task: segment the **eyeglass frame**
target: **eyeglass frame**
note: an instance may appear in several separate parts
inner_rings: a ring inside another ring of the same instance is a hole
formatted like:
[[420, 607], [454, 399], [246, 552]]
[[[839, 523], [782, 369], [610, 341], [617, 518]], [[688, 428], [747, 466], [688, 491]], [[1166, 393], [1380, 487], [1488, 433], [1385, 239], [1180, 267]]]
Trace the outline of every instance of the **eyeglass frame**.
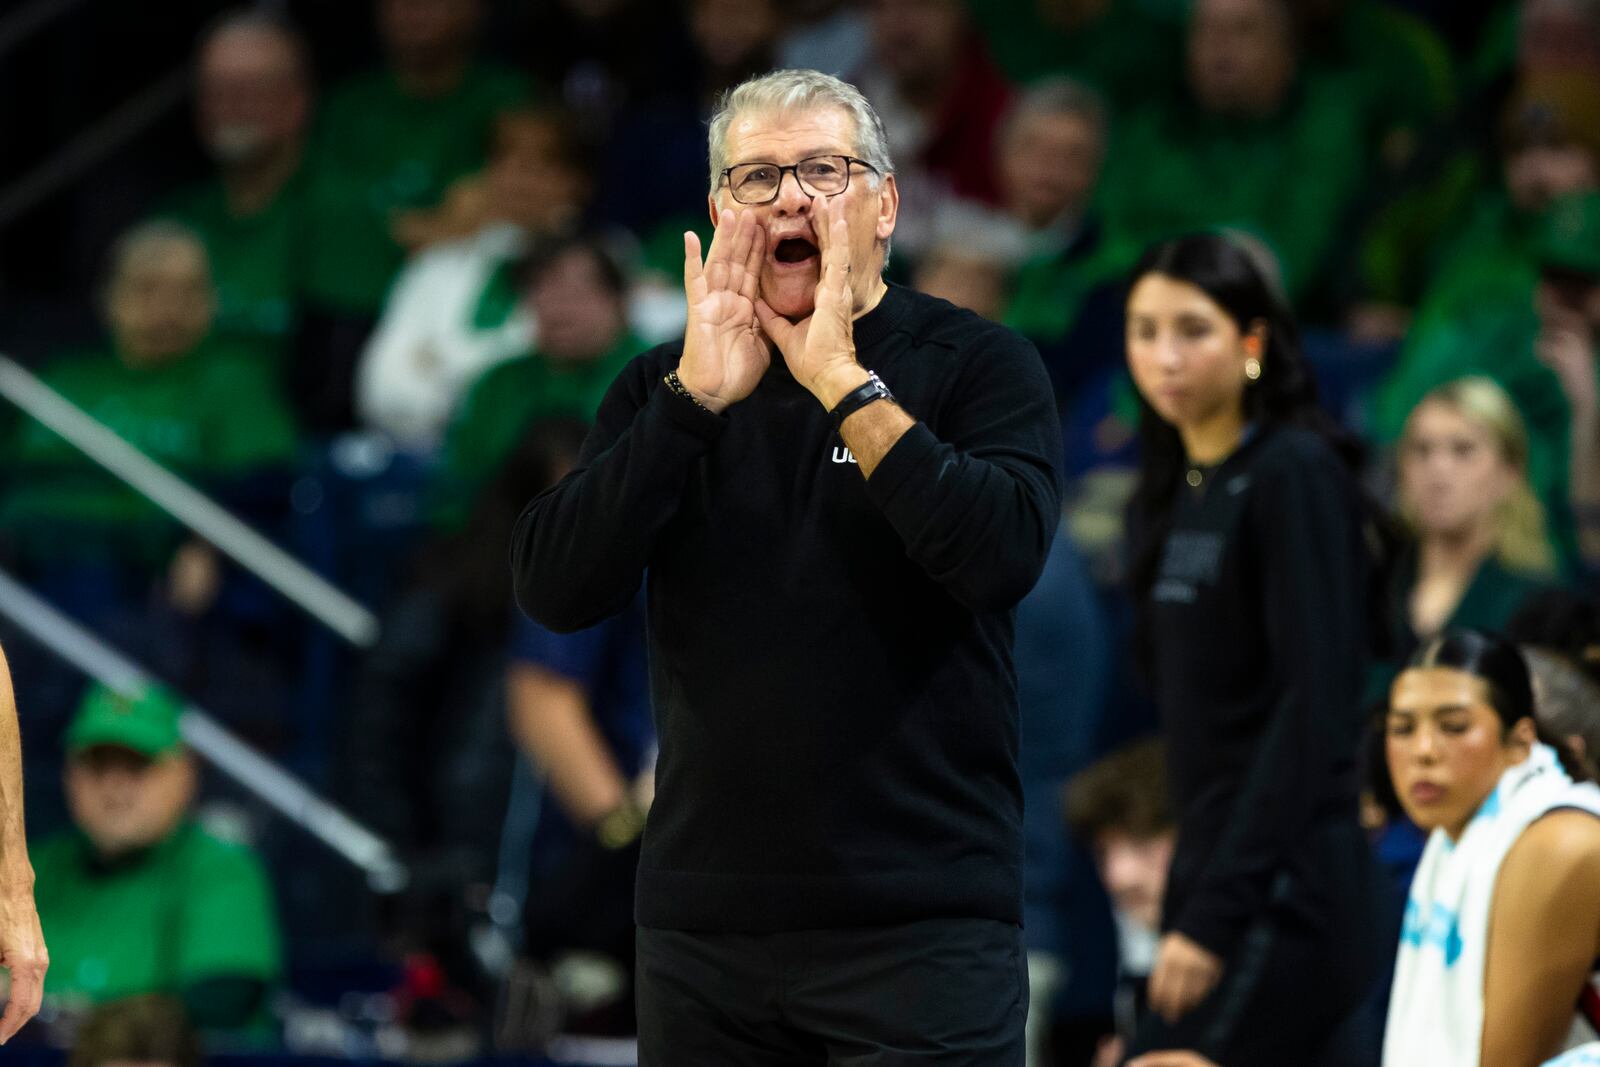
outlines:
[[[811, 195], [831, 198], [849, 191], [850, 164], [858, 164], [875, 174], [880, 173], [876, 167], [864, 160], [841, 153], [822, 153], [804, 158], [793, 164], [785, 166], [768, 161], [747, 161], [727, 167], [721, 173], [722, 184], [726, 186], [734, 200], [744, 206], [760, 206], [775, 202], [781, 194], [785, 172], [792, 174], [800, 190]], [[779, 175], [772, 196], [764, 200], [753, 202], [747, 202], [739, 199], [731, 183], [732, 170], [750, 166], [763, 166], [776, 167]], [[845, 159], [845, 187], [835, 193], [813, 193], [798, 175], [798, 167], [815, 159]]]

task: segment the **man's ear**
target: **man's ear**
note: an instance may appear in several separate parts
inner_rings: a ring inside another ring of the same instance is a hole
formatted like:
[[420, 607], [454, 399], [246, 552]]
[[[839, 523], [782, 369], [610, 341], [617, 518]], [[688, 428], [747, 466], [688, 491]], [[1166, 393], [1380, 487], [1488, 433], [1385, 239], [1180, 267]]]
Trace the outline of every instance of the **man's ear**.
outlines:
[[718, 205], [716, 196], [713, 194], [708, 194], [707, 200], [709, 217], [713, 230], [718, 225], [720, 209]]
[[887, 241], [895, 230], [898, 212], [899, 197], [897, 184], [893, 173], [883, 177], [879, 192], [879, 207], [875, 234], [878, 241]]

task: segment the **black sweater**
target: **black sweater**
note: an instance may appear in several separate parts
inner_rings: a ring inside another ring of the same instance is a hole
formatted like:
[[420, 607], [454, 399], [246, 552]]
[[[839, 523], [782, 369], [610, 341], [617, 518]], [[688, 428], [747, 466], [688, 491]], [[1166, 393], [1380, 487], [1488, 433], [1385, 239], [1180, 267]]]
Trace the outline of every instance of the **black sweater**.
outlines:
[[854, 323], [858, 359], [881, 377], [916, 422], [865, 481], [818, 400], [792, 379], [779, 357], [752, 395], [717, 417], [673, 393], [661, 380], [679, 362], [681, 343], [661, 346], [635, 359], [611, 386], [575, 472], [529, 504], [512, 539], [517, 600], [531, 616], [557, 631], [583, 628], [625, 607], [648, 570], [651, 687], [660, 744], [656, 798], [643, 843], [636, 912], [641, 925], [701, 931], [754, 932], [897, 923], [942, 916], [1021, 920], [1021, 796], [1016, 766], [1017, 704], [1012, 658], [1012, 609], [1040, 574], [1057, 520], [1059, 433], [1047, 378], [1033, 346], [1011, 332], [934, 298], [892, 286], [879, 305]]
[[[1318, 910], [1368, 904], [1360, 893], [1327, 895], [1330, 879], [1354, 878], [1359, 870], [1355, 762], [1362, 721], [1366, 569], [1357, 486], [1342, 463], [1320, 436], [1282, 427], [1256, 433], [1195, 490], [1182, 485], [1150, 603], [1157, 692], [1168, 743], [1169, 773], [1181, 823], [1166, 902], [1165, 924], [1227, 958], [1248, 925], [1287, 901]], [[1306, 919], [1332, 929], [1334, 916], [1320, 914]]]

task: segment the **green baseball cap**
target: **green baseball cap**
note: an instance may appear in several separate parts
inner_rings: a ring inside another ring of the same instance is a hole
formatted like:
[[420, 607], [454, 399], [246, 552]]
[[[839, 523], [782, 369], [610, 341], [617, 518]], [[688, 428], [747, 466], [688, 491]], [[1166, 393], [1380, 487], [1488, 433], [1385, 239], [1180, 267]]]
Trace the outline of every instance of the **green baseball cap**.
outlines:
[[72, 756], [97, 745], [113, 745], [129, 749], [152, 758], [164, 755], [181, 746], [179, 719], [181, 712], [180, 702], [164, 688], [154, 685], [147, 686], [134, 697], [125, 696], [99, 684], [94, 684], [86, 694], [66, 732], [65, 748]]
[[1583, 192], [1562, 197], [1552, 203], [1546, 211], [1538, 239], [1537, 249], [1540, 265], [1600, 278], [1600, 192]]

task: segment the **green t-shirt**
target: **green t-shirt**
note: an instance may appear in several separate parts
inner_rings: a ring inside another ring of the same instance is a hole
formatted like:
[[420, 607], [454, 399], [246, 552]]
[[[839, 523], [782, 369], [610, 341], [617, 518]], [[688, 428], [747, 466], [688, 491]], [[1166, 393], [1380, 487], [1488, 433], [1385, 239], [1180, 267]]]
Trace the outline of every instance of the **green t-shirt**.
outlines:
[[291, 180], [269, 206], [254, 215], [238, 216], [230, 210], [221, 181], [212, 181], [182, 192], [163, 213], [197, 231], [207, 246], [218, 295], [218, 312], [212, 335], [220, 340], [262, 353], [277, 363], [284, 359], [296, 325], [300, 265], [306, 248], [305, 179], [301, 175]]
[[1034, 2], [995, 3], [990, 0], [968, 0], [968, 11], [986, 38], [995, 61], [1013, 83], [1025, 84], [1054, 75], [1066, 74], [1097, 88], [1116, 109], [1171, 95], [1182, 67], [1183, 15], [1176, 15], [1151, 0], [1111, 0], [1105, 15], [1070, 29], [1045, 20]]
[[1397, 129], [1415, 131], [1446, 114], [1455, 102], [1455, 78], [1449, 52], [1437, 35], [1421, 19], [1373, 0], [1353, 0], [1345, 5], [1335, 24], [1310, 42], [1306, 67], [1319, 76], [1344, 74], [1360, 97], [1370, 131], [1378, 137]]
[[1519, 308], [1530, 307], [1539, 276], [1536, 243], [1541, 218], [1515, 210], [1504, 191], [1496, 189], [1481, 194], [1459, 236], [1443, 246], [1436, 270], [1425, 289], [1408, 336], [1408, 344], [1428, 345], [1431, 331], [1444, 327], [1484, 306]]
[[1207, 115], [1189, 103], [1151, 106], [1129, 116], [1114, 132], [1102, 187], [1102, 209], [1111, 229], [1143, 243], [1195, 230], [1233, 227], [1262, 238], [1281, 259], [1288, 291], [1297, 299], [1322, 280], [1346, 212], [1363, 182], [1366, 155], [1359, 101], [1339, 79], [1305, 78], [1276, 115], [1255, 120]]
[[660, 275], [668, 279], [681, 282], [685, 261], [683, 234], [687, 231], [694, 231], [699, 238], [702, 250], [709, 250], [715, 232], [705, 211], [683, 213], [659, 223], [641, 237], [640, 260], [641, 271]]
[[1470, 226], [1485, 181], [1485, 162], [1473, 151], [1459, 150], [1448, 153], [1380, 205], [1366, 224], [1359, 240], [1360, 298], [1413, 308], [1419, 305], [1441, 259], [1440, 250], [1450, 245], [1455, 236]]
[[573, 364], [551, 360], [538, 353], [500, 363], [486, 371], [470, 388], [446, 432], [434, 494], [435, 521], [451, 526], [465, 517], [474, 497], [507, 458], [530, 425], [545, 417], [572, 416], [592, 421], [605, 394], [624, 366], [647, 346], [627, 332], [604, 356], [590, 362]]
[[391, 280], [405, 256], [392, 237], [392, 220], [397, 211], [435, 206], [451, 182], [482, 167], [488, 154], [495, 116], [527, 100], [527, 83], [517, 72], [481, 63], [469, 69], [458, 88], [445, 96], [423, 100], [407, 95], [387, 70], [357, 77], [335, 91], [327, 102], [308, 163], [309, 207], [315, 239], [308, 248], [304, 289], [309, 300], [338, 313], [377, 314]]
[[54, 836], [30, 849], [40, 921], [51, 958], [45, 986], [47, 994], [91, 1004], [147, 992], [178, 994], [199, 981], [224, 977], [244, 977], [274, 983], [282, 972], [280, 937], [268, 878], [258, 857], [247, 847], [223, 842], [188, 822], [143, 855], [108, 867], [98, 863], [87, 840], [76, 830]]
[[[43, 381], [160, 464], [203, 489], [266, 468], [285, 466], [294, 458], [295, 428], [270, 367], [258, 357], [209, 344], [159, 367], [135, 368], [105, 350], [55, 360], [41, 374]], [[27, 417], [14, 415], [2, 436], [4, 493], [0, 495], [0, 530], [26, 558], [45, 559], [112, 550], [128, 559], [151, 562], [173, 547], [180, 531], [175, 521], [45, 426]]]
[[1002, 319], [1004, 324], [1038, 343], [1049, 343], [1061, 341], [1072, 329], [1084, 300], [1096, 287], [1125, 275], [1132, 267], [1141, 251], [1138, 244], [1103, 235], [1086, 254], [1056, 251], [1034, 256], [1019, 266]]

